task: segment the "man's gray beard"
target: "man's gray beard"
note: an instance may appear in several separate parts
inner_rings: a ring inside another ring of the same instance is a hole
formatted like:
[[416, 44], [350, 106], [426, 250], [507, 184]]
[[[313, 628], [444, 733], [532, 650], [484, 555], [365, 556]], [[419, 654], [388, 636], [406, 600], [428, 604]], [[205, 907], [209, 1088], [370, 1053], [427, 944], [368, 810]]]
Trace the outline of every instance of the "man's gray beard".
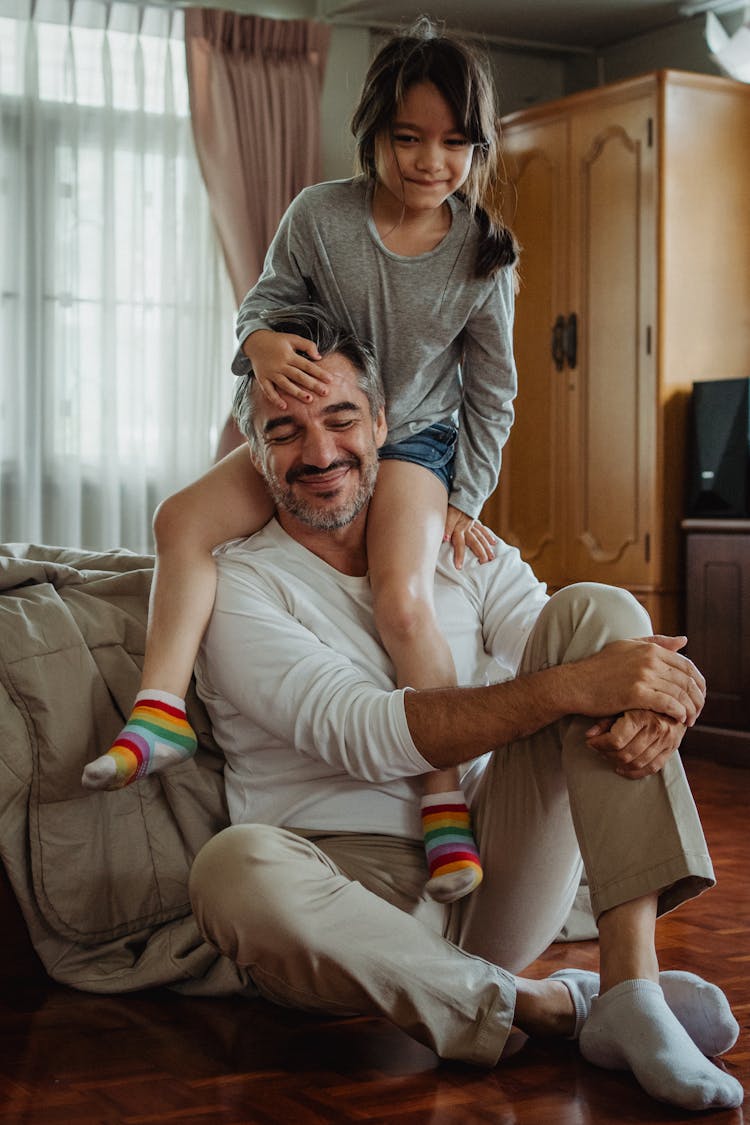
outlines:
[[337, 507], [326, 507], [320, 508], [308, 501], [295, 495], [291, 486], [268, 471], [264, 474], [267, 486], [276, 507], [284, 510], [311, 528], [323, 531], [332, 531], [348, 526], [366, 506], [372, 495], [377, 477], [378, 465], [377, 459], [360, 462], [360, 483], [355, 493], [348, 502]]

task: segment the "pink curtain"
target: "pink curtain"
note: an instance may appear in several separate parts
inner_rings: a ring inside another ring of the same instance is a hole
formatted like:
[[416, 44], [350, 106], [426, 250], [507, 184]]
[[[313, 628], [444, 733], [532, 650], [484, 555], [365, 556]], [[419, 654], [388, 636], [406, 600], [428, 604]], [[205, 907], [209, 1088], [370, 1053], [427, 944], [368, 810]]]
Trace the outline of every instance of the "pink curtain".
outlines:
[[265, 253], [285, 209], [302, 188], [320, 179], [320, 130], [319, 105], [331, 28], [321, 23], [303, 20], [282, 21], [213, 10], [188, 8], [185, 13], [185, 33], [191, 114], [197, 152], [235, 295], [238, 304], [261, 273]]

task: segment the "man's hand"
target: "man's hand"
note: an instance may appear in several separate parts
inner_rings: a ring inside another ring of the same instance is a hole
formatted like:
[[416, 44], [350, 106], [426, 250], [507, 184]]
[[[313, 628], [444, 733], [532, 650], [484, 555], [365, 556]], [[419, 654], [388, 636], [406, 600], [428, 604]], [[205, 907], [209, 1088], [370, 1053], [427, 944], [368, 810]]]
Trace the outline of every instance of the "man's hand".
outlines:
[[254, 375], [263, 394], [275, 408], [285, 410], [288, 404], [281, 395], [287, 395], [302, 402], [312, 402], [313, 394], [326, 395], [331, 378], [330, 374], [316, 362], [321, 358], [313, 342], [303, 337], [271, 330], [260, 329], [248, 335], [241, 348], [252, 363]]
[[647, 710], [662, 714], [687, 726], [693, 726], [705, 702], [705, 680], [695, 665], [678, 651], [687, 643], [686, 637], [653, 636], [637, 639], [612, 642], [595, 655], [574, 663], [560, 666], [560, 672], [573, 680], [570, 688], [575, 705], [569, 710], [596, 718], [615, 715], [632, 710]]
[[586, 731], [587, 744], [611, 763], [616, 773], [623, 777], [635, 780], [658, 773], [679, 747], [686, 729], [685, 725], [664, 715], [644, 710], [630, 710], [615, 718], [602, 719]]
[[444, 534], [444, 542], [451, 542], [454, 555], [454, 563], [457, 569], [462, 569], [467, 546], [479, 560], [480, 564], [492, 560], [495, 556], [494, 548], [497, 540], [493, 533], [478, 520], [470, 517], [449, 503]]

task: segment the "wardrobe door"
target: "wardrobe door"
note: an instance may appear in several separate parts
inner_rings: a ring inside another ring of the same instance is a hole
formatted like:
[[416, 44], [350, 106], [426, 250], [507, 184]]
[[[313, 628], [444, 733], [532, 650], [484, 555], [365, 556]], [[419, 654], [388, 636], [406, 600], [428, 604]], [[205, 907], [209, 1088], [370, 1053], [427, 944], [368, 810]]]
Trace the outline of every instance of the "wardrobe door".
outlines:
[[568, 375], [572, 407], [567, 434], [571, 456], [570, 529], [568, 580], [597, 580], [632, 588], [647, 587], [653, 570], [651, 559], [651, 527], [656, 466], [656, 201], [656, 148], [654, 98], [642, 96], [630, 101], [600, 100], [578, 110], [571, 119], [571, 218], [570, 245], [574, 310], [577, 317], [577, 355]]
[[504, 135], [505, 173], [503, 196], [505, 217], [521, 244], [520, 285], [516, 303], [514, 342], [519, 384], [514, 425], [504, 454], [499, 489], [488, 505], [505, 540], [517, 546], [540, 578], [555, 586], [564, 581], [564, 555], [566, 476], [567, 371], [563, 351], [562, 327], [569, 308], [567, 295], [569, 226], [568, 221], [568, 124], [564, 115], [549, 120], [509, 127]]

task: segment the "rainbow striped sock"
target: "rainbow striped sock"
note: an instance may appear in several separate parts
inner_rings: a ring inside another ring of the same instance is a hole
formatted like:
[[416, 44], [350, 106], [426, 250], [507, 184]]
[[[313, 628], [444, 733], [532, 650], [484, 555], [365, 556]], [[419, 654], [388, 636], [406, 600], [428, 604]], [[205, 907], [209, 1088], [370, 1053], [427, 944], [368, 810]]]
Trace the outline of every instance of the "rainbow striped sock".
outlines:
[[187, 721], [184, 700], [170, 693], [156, 690], [138, 692], [130, 718], [106, 754], [89, 763], [83, 771], [82, 784], [91, 789], [120, 789], [145, 776], [186, 760], [195, 753], [197, 746], [195, 733]]
[[426, 795], [421, 799], [421, 813], [426, 855], [430, 876], [425, 888], [431, 897], [440, 902], [453, 902], [474, 890], [482, 882], [483, 873], [480, 858], [473, 834], [470, 814], [463, 793], [459, 791]]

